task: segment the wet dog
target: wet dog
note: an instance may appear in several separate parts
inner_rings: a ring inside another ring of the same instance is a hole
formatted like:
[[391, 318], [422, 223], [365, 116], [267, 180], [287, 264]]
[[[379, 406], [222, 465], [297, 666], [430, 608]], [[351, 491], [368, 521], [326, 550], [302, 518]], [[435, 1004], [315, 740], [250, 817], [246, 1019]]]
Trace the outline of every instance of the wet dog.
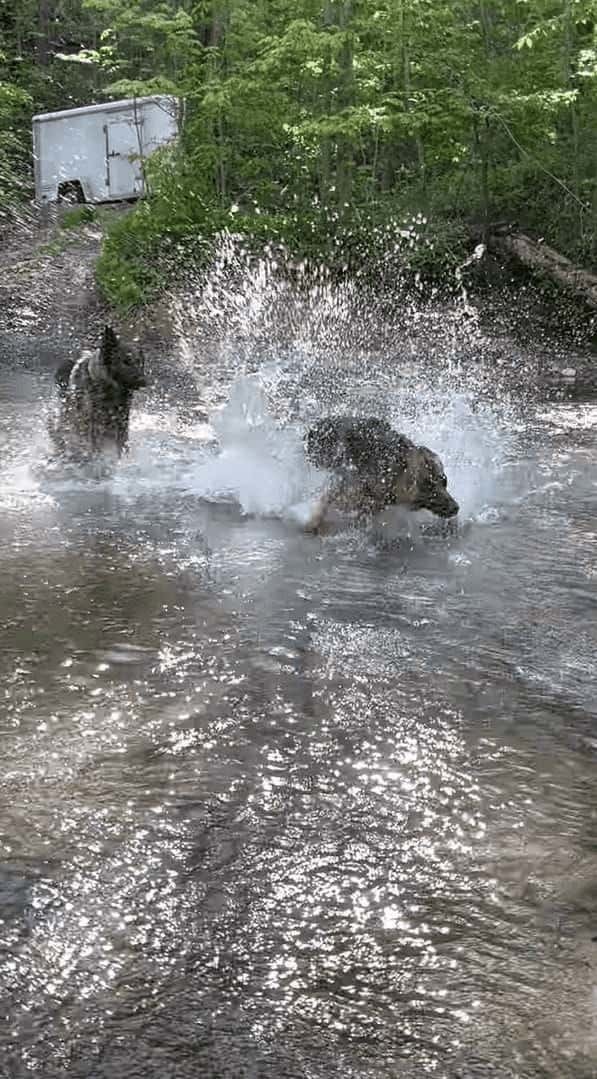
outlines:
[[56, 412], [49, 424], [50, 435], [56, 451], [61, 457], [77, 461], [89, 460], [107, 453], [120, 457], [128, 445], [129, 422], [133, 393], [146, 385], [144, 356], [141, 352], [136, 356], [124, 347], [116, 333], [109, 327], [105, 327], [98, 350], [84, 351], [77, 360], [70, 360], [59, 368], [55, 377], [58, 397]]
[[459, 506], [447, 489], [447, 480], [441, 459], [426, 447], [417, 445], [396, 431], [385, 421], [372, 417], [357, 418], [345, 416], [322, 419], [307, 431], [305, 446], [307, 458], [315, 466], [332, 472], [332, 483], [316, 505], [306, 527], [311, 531], [319, 529], [330, 509], [355, 513], [359, 519], [371, 518], [394, 506], [404, 506], [411, 510], [425, 509], [442, 518], [452, 518], [459, 512]]

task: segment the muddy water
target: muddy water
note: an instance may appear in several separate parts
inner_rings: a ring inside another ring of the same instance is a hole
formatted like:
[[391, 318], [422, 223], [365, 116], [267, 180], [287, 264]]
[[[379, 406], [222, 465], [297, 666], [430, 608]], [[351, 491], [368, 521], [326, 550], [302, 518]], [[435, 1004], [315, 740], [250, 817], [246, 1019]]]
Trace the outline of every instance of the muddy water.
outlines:
[[[513, 405], [490, 375], [457, 371], [436, 355], [433, 379], [424, 374], [413, 348], [399, 381], [383, 366], [344, 363], [343, 381], [299, 340], [280, 369], [269, 357], [261, 380], [232, 382], [232, 403], [215, 424], [226, 452], [215, 460], [203, 414], [207, 391], [156, 386], [137, 402], [130, 457], [112, 478], [94, 479], [47, 468], [44, 424], [51, 376], [6, 363], [1, 378], [2, 477], [0, 535], [2, 746], [0, 900], [0, 1075], [10, 1077], [271, 1079], [586, 1078], [597, 1075], [597, 799], [595, 757], [597, 621], [596, 406], [592, 403]], [[321, 540], [303, 535], [295, 520], [316, 484], [300, 457], [300, 416], [372, 397], [397, 423], [441, 452], [463, 513], [456, 535], [436, 534], [425, 519], [389, 521], [372, 534], [341, 528]], [[230, 397], [230, 385], [213, 378], [213, 396]], [[219, 357], [229, 377], [235, 350]]]

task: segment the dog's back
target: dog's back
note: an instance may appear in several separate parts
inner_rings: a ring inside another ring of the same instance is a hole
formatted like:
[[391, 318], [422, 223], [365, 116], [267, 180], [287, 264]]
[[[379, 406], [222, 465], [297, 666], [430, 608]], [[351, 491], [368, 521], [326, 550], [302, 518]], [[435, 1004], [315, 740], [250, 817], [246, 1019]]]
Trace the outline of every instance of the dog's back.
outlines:
[[309, 460], [317, 467], [333, 471], [334, 478], [328, 492], [319, 502], [313, 518], [313, 527], [318, 527], [325, 513], [326, 506], [334, 504], [339, 508], [355, 510], [359, 516], [373, 516], [392, 505], [403, 505], [413, 509], [427, 509], [442, 517], [453, 517], [458, 511], [458, 505], [447, 491], [447, 482], [441, 459], [425, 447], [416, 445], [409, 439], [395, 431], [386, 421], [373, 417], [358, 418], [345, 416], [336, 416], [321, 420], [308, 431], [306, 438], [306, 453]]
[[388, 422], [374, 417], [360, 418], [341, 416], [322, 419], [308, 431], [306, 442], [307, 457], [316, 467], [334, 470], [352, 469], [359, 474], [376, 473], [388, 467], [395, 469], [406, 465], [406, 453], [413, 444], [394, 430]]

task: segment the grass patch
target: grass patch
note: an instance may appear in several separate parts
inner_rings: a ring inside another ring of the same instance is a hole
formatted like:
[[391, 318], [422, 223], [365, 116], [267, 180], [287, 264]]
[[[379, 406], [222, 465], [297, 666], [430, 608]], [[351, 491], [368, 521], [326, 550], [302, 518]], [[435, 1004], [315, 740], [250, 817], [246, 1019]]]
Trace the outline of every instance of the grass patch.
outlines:
[[65, 250], [66, 244], [65, 240], [59, 237], [58, 237], [40, 246], [37, 252], [38, 256], [55, 256], [60, 254]]
[[75, 229], [94, 221], [96, 217], [96, 212], [94, 206], [87, 204], [82, 204], [66, 211], [61, 218], [60, 223], [60, 227], [66, 230]]

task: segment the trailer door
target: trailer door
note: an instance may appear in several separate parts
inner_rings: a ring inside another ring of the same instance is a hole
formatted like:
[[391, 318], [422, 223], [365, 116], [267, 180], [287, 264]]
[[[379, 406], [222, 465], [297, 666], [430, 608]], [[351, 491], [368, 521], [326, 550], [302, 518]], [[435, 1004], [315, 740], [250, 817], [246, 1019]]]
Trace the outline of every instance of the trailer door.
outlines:
[[104, 129], [106, 146], [106, 181], [110, 199], [114, 199], [135, 197], [143, 194], [143, 179], [140, 159], [142, 140], [142, 118], [135, 119], [117, 119], [105, 125]]

